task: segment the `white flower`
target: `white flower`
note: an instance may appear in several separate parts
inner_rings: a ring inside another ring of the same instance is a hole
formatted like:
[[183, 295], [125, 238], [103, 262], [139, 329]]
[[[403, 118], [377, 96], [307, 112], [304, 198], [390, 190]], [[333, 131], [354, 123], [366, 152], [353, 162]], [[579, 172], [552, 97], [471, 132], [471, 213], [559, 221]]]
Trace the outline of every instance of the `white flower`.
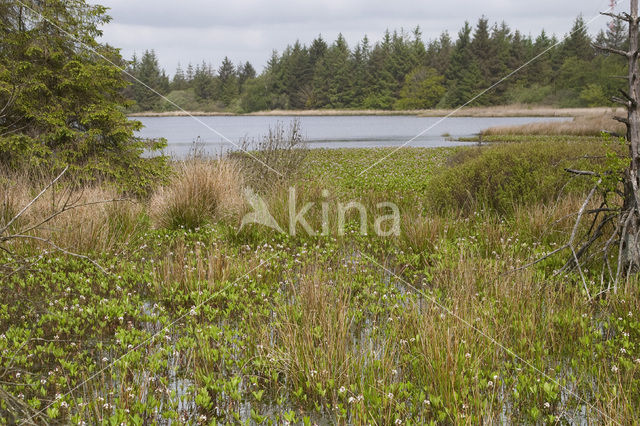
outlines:
[[615, 365], [614, 365], [611, 367], [611, 371], [614, 373], [618, 372], [619, 370], [619, 368]]
[[352, 403], [356, 402], [356, 398], [354, 397], [349, 397], [348, 399], [348, 403], [350, 404], [354, 404]]
[[346, 388], [343, 386], [341, 386], [338, 391], [341, 394], [346, 392]]
[[431, 404], [430, 400], [424, 400], [423, 403], [424, 404], [428, 406], [432, 405]]
[[396, 419], [395, 422], [396, 425], [400, 425], [402, 424], [402, 420], [400, 419]]
[[389, 392], [387, 395], [388, 399], [393, 399], [394, 396], [393, 393]]
[[465, 356], [465, 358], [469, 359], [471, 358], [471, 354], [470, 353], [466, 353]]
[[493, 381], [488, 381], [487, 386], [487, 387], [492, 388], [494, 385]]
[[545, 402], [544, 404], [544, 408], [547, 409], [551, 408], [550, 407], [550, 403], [549, 402]]

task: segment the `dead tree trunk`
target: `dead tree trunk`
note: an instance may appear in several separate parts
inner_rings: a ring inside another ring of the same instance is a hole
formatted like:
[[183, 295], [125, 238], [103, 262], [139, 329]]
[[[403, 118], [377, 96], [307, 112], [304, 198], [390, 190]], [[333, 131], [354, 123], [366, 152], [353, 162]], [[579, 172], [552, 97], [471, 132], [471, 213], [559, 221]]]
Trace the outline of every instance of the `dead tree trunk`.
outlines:
[[621, 91], [624, 98], [613, 97], [614, 101], [621, 103], [627, 108], [627, 117], [614, 117], [619, 121], [624, 123], [627, 129], [626, 136], [629, 148], [630, 162], [623, 179], [624, 191], [623, 207], [619, 225], [621, 244], [622, 270], [630, 271], [639, 269], [640, 265], [640, 200], [638, 192], [640, 185], [639, 179], [640, 159], [639, 149], [640, 143], [640, 111], [639, 107], [640, 95], [640, 82], [638, 66], [639, 43], [638, 38], [639, 23], [638, 12], [638, 0], [630, 0], [630, 13], [617, 14], [609, 13], [603, 14], [627, 22], [629, 29], [629, 51], [623, 51], [603, 46], [597, 46], [597, 48], [626, 57], [628, 64], [628, 92]]

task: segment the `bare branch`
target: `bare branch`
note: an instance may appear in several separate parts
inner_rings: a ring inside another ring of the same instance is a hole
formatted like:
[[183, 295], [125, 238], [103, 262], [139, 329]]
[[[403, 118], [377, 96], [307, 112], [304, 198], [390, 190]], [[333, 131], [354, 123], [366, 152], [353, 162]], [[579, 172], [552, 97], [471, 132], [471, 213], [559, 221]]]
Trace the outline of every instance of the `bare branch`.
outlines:
[[637, 102], [625, 91], [621, 89], [619, 89], [619, 92], [634, 106], [638, 105], [637, 104]]
[[632, 107], [632, 103], [629, 101], [625, 99], [620, 98], [612, 95], [611, 100], [614, 102], [624, 105], [628, 108], [630, 108]]
[[634, 20], [633, 19], [628, 13], [624, 12], [620, 14], [616, 14], [611, 12], [600, 12], [601, 15], [608, 16], [613, 18], [617, 20], [620, 20], [625, 21], [630, 23]]
[[627, 58], [631, 56], [631, 52], [624, 51], [619, 49], [611, 48], [606, 46], [593, 44], [593, 47], [597, 49], [622, 56]]
[[601, 176], [598, 173], [591, 171], [578, 170], [567, 168], [563, 169], [567, 172], [578, 175]]
[[614, 116], [612, 118], [617, 121], [626, 124], [624, 125], [628, 125], [629, 124], [629, 120], [626, 117]]

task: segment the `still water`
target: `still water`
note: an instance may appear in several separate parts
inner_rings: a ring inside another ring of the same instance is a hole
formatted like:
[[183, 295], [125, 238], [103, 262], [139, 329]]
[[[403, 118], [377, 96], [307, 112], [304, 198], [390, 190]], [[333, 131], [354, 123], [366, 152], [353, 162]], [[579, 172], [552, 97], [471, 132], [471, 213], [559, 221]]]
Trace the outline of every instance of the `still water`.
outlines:
[[[516, 125], [540, 121], [567, 120], [567, 118], [513, 117], [488, 118], [482, 117], [453, 117], [444, 119], [439, 117], [393, 116], [304, 116], [298, 117], [309, 148], [342, 148], [395, 147], [405, 144], [412, 147], [441, 147], [461, 144], [454, 139], [472, 136], [491, 126]], [[178, 158], [184, 157], [192, 147], [194, 142], [198, 141], [207, 153], [216, 154], [231, 149], [237, 149], [241, 138], [259, 139], [278, 123], [288, 126], [296, 117], [290, 116], [205, 116], [201, 117], [135, 117], [146, 126], [138, 135], [151, 138], [164, 137], [169, 141], [166, 153]]]

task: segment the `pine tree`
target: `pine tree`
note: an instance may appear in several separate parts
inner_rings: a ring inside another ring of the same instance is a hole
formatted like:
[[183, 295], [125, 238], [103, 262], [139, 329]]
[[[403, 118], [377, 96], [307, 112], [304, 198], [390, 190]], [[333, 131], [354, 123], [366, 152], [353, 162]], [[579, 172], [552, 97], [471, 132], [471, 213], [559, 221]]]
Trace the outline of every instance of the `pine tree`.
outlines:
[[342, 34], [339, 34], [336, 40], [318, 64], [315, 71], [312, 93], [315, 107], [345, 108], [351, 104], [350, 94], [351, 82], [351, 74], [349, 58], [350, 52], [347, 44]]
[[[139, 61], [135, 57], [130, 69], [130, 74], [134, 76], [137, 81], [132, 81], [132, 99], [136, 101], [138, 108], [142, 110], [150, 110], [154, 108], [161, 99], [157, 93], [163, 95], [167, 93], [169, 88], [168, 79], [159, 66], [159, 62], [154, 50], [146, 50]], [[138, 83], [138, 81], [144, 83], [144, 85]]]
[[444, 31], [437, 40], [431, 41], [428, 46], [426, 56], [426, 65], [437, 70], [438, 73], [443, 74], [447, 71], [449, 64], [453, 48], [453, 44], [450, 36], [448, 32]]
[[471, 27], [467, 21], [464, 26], [459, 32], [457, 40], [454, 47], [449, 67], [446, 76], [449, 88], [444, 101], [451, 106], [458, 106], [464, 104], [472, 98], [476, 93], [482, 81], [482, 75], [473, 55], [471, 47]]
[[255, 79], [257, 74], [255, 69], [251, 63], [248, 61], [242, 65], [238, 66], [237, 72], [239, 89], [241, 92], [246, 82], [249, 80]]
[[183, 90], [187, 88], [187, 81], [183, 70], [180, 64], [181, 63], [178, 63], [171, 85], [171, 90]]
[[209, 100], [213, 99], [215, 91], [214, 84], [215, 84], [213, 70], [212, 72], [211, 66], [204, 62], [202, 64], [195, 67], [193, 75], [192, 84], [196, 97], [200, 100]]
[[562, 50], [564, 57], [569, 57], [574, 56], [579, 59], [584, 60], [589, 60], [593, 58], [595, 53], [592, 45], [592, 41], [587, 31], [586, 24], [581, 14], [575, 20], [570, 33], [563, 43]]
[[230, 105], [238, 95], [238, 85], [235, 67], [229, 58], [225, 56], [218, 70], [217, 80], [215, 81], [214, 95], [216, 99], [221, 101], [226, 106]]
[[[74, 1], [50, 0], [46, 2], [24, 0], [27, 5], [48, 18], [53, 24], [14, 2], [3, 2], [0, 17], [0, 111], [0, 163], [3, 170], [12, 169], [23, 172], [33, 165], [55, 171], [69, 165], [69, 173], [82, 180], [101, 178], [116, 182], [121, 189], [134, 192], [144, 192], [165, 173], [166, 157], [141, 158], [145, 150], [152, 152], [165, 146], [158, 141], [146, 141], [135, 137], [133, 132], [141, 128], [141, 122], [128, 120], [123, 111], [129, 104], [123, 96], [123, 91], [128, 85], [121, 70], [98, 56], [105, 56], [120, 67], [126, 66], [117, 49], [97, 42], [101, 32], [98, 28], [109, 20], [104, 8], [79, 0]], [[83, 44], [69, 37], [73, 33]], [[135, 68], [139, 65], [136, 57]]]

